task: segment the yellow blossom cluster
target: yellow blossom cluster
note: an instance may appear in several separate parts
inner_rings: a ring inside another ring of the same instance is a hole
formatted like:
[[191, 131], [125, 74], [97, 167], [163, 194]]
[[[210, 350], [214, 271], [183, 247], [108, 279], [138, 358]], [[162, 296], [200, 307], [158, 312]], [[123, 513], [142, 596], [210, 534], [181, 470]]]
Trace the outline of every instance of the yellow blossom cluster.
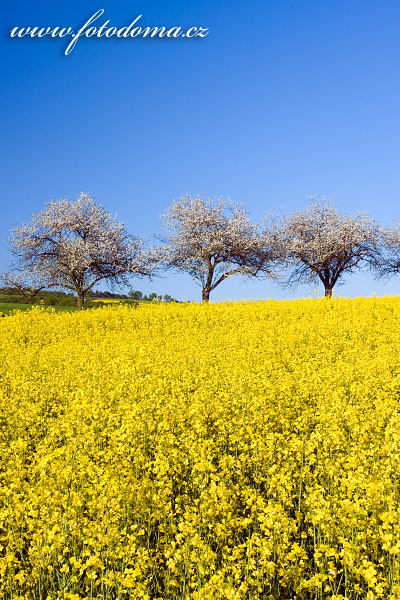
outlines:
[[147, 600], [367, 600], [400, 598], [400, 301], [399, 297], [202, 304], [142, 304], [137, 308], [120, 304], [74, 313], [58, 313], [39, 307], [0, 320], [0, 598], [18, 600], [142, 599]]

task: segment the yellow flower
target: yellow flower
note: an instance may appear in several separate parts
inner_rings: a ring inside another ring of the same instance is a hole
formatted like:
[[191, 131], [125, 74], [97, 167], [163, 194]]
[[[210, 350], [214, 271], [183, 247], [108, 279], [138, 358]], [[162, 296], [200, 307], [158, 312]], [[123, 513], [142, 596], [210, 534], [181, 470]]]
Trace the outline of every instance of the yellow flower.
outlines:
[[187, 600], [301, 597], [335, 593], [346, 582], [348, 597], [395, 599], [399, 597], [400, 501], [397, 466], [400, 449], [400, 364], [398, 358], [398, 332], [400, 328], [400, 298], [379, 298], [251, 302], [201, 305], [187, 304], [142, 304], [136, 311], [121, 303], [79, 313], [55, 313], [39, 307], [0, 320], [0, 449], [2, 460], [0, 491], [1, 546], [0, 565], [0, 597], [31, 600], [32, 590], [50, 589], [47, 600], [101, 598], [124, 592], [138, 598], [161, 597], [167, 600], [179, 596]]

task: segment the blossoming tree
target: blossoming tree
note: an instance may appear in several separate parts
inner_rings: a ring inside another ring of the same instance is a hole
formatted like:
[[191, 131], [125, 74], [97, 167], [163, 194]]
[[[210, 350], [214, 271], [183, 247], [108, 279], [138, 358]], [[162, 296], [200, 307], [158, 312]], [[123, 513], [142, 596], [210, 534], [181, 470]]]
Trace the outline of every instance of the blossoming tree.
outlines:
[[359, 212], [353, 216], [340, 212], [331, 199], [318, 201], [311, 197], [311, 204], [303, 211], [297, 210], [288, 215], [282, 217], [278, 226], [280, 247], [289, 274], [285, 282], [286, 285], [293, 286], [304, 283], [317, 283], [321, 281], [324, 286], [326, 297], [331, 297], [334, 286], [343, 276], [351, 273], [358, 268], [371, 264], [376, 256], [380, 234], [380, 225], [369, 217], [366, 212]]
[[32, 216], [31, 223], [14, 228], [9, 239], [10, 249], [15, 258], [14, 273], [3, 274], [3, 280], [27, 288], [39, 284], [42, 289], [53, 287], [70, 290], [77, 294], [78, 309], [82, 309], [85, 296], [94, 285], [103, 280], [116, 284], [126, 284], [129, 275], [152, 275], [151, 259], [144, 249], [142, 240], [128, 233], [123, 223], [119, 223], [101, 206], [95, 203], [93, 198], [82, 192], [75, 201], [67, 199], [48, 202], [44, 210]]
[[270, 273], [269, 265], [272, 260], [272, 254], [266, 244], [262, 243], [257, 227], [251, 223], [243, 206], [223, 199], [206, 198], [203, 193], [194, 198], [188, 194], [170, 204], [162, 217], [164, 226], [165, 236], [161, 238], [163, 245], [157, 249], [160, 262], [164, 267], [187, 273], [202, 287], [202, 302], [208, 302], [211, 291], [226, 279], [234, 275], [257, 276], [263, 266], [264, 272]]
[[17, 292], [25, 298], [27, 302], [31, 302], [36, 295], [41, 291], [49, 288], [49, 282], [46, 276], [35, 269], [31, 271], [27, 271], [22, 268], [18, 270], [8, 272], [0, 273], [0, 282], [5, 286], [6, 290], [12, 290]]
[[389, 278], [400, 273], [400, 221], [398, 221], [387, 227], [382, 227], [379, 247], [379, 251], [373, 265], [375, 272], [378, 277]]

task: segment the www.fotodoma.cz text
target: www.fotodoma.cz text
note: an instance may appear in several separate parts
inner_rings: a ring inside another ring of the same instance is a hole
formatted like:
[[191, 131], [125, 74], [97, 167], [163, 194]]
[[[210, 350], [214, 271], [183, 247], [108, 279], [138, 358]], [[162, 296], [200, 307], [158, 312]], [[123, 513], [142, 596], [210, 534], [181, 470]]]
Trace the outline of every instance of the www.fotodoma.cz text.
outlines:
[[141, 27], [137, 24], [142, 15], [139, 16], [127, 26], [119, 28], [109, 25], [109, 19], [99, 27], [92, 24], [103, 15], [105, 9], [100, 9], [75, 33], [71, 27], [66, 28], [58, 27], [51, 28], [29, 27], [24, 28], [16, 27], [11, 30], [10, 35], [13, 38], [21, 38], [25, 36], [43, 38], [43, 37], [62, 38], [71, 36], [71, 40], [65, 51], [66, 56], [74, 49], [79, 38], [84, 37], [90, 38], [95, 37], [99, 38], [104, 37], [109, 38], [113, 37], [124, 38], [146, 37], [173, 38], [186, 38], [205, 37], [209, 32], [209, 28], [197, 27], [191, 27], [185, 30], [178, 26], [168, 27]]

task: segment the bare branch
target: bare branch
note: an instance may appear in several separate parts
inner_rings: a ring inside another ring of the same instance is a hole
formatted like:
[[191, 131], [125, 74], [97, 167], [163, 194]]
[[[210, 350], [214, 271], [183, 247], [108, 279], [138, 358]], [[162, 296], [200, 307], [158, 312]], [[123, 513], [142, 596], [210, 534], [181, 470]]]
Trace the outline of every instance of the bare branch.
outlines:
[[396, 275], [400, 275], [400, 221], [398, 221], [393, 223], [391, 227], [383, 227], [381, 231], [379, 250], [373, 262], [373, 268], [375, 273], [378, 278], [384, 278], [388, 279]]

